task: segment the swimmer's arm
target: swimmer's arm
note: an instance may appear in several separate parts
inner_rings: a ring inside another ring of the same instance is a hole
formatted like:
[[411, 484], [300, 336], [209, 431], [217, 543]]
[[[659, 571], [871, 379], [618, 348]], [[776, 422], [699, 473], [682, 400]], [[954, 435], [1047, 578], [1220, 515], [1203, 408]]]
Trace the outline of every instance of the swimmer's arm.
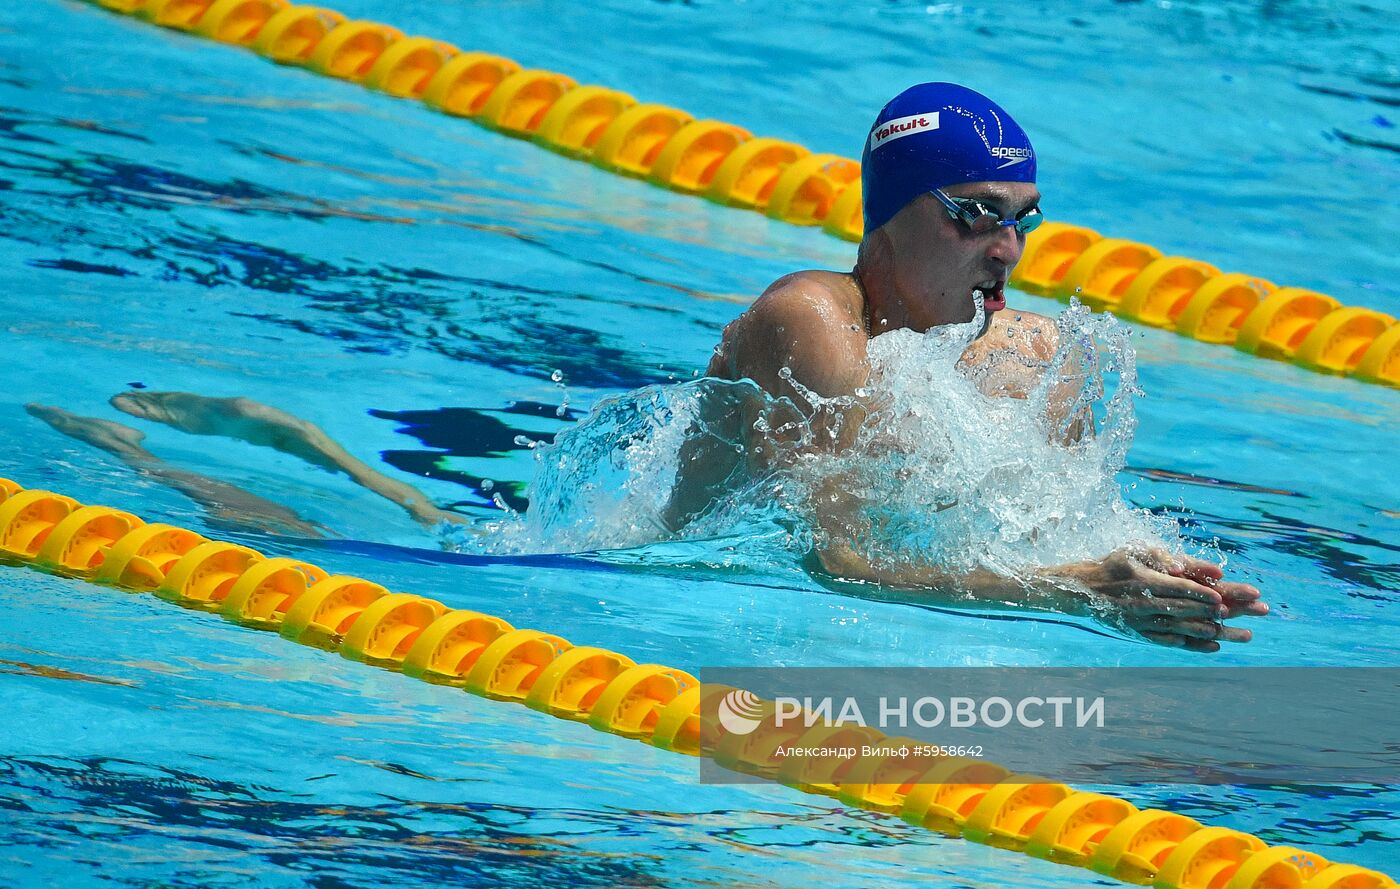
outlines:
[[1020, 346], [1032, 360], [1041, 363], [1045, 373], [1055, 373], [1058, 378], [1052, 385], [1047, 397], [1047, 420], [1052, 440], [1067, 446], [1095, 435], [1092, 413], [1088, 405], [1079, 404], [1079, 397], [1085, 377], [1092, 372], [1096, 356], [1077, 349], [1067, 355], [1062, 366], [1057, 371], [1054, 360], [1060, 346], [1059, 331], [1054, 319], [1028, 312], [1018, 314], [1016, 325], [1024, 328], [1026, 333]]
[[981, 569], [957, 574], [930, 568], [893, 568], [873, 565], [844, 542], [825, 546], [816, 553], [822, 571], [834, 579], [879, 585], [878, 593], [859, 592], [872, 598], [927, 602], [1010, 610], [1029, 609], [1087, 616], [1131, 630], [1156, 643], [1201, 652], [1217, 652], [1220, 641], [1249, 642], [1251, 631], [1222, 624], [1227, 618], [1268, 613], [1258, 590], [1250, 585], [1224, 581], [1220, 567], [1204, 560], [1172, 557], [1163, 552], [1118, 550], [1106, 557], [1040, 570], [1014, 579]]
[[[1060, 378], [1051, 388], [1047, 404], [1048, 427], [1052, 440], [1066, 447], [1096, 435], [1091, 406], [1079, 403], [1079, 395], [1082, 390], [1082, 381], [1093, 369], [1081, 354], [1068, 357], [1066, 369], [1059, 371]], [[1049, 372], [1055, 372], [1053, 368]]]
[[810, 407], [809, 392], [828, 399], [849, 396], [865, 383], [869, 373], [866, 352], [867, 337], [861, 323], [829, 286], [798, 273], [778, 280], [727, 330], [710, 372], [728, 379], [751, 379], [775, 398], [787, 397], [802, 409]]
[[962, 355], [959, 366], [982, 392], [990, 397], [1030, 398], [1040, 385], [1047, 382], [1044, 375], [1052, 374], [1049, 391], [1045, 393], [1047, 432], [1052, 442], [1067, 446], [1094, 435], [1092, 414], [1078, 399], [1093, 359], [1079, 350], [1071, 350], [1059, 366], [1056, 362], [1060, 336], [1055, 320], [1029, 311], [1016, 311], [1008, 318], [1001, 312], [994, 318], [987, 334], [973, 342]]
[[753, 426], [760, 415], [767, 415], [773, 425], [782, 425], [782, 420], [758, 389], [749, 385], [697, 390], [699, 400], [694, 421], [687, 429], [678, 453], [676, 474], [667, 503], [660, 516], [663, 526], [672, 533], [680, 531], [688, 522], [704, 513], [733, 486], [742, 484], [762, 461], [750, 439], [754, 432]]
[[[817, 446], [838, 450], [848, 446], [864, 417], [863, 408], [853, 402], [841, 407], [825, 404], [813, 411], [807, 396], [810, 392], [825, 397], [849, 396], [865, 383], [869, 370], [865, 358], [865, 331], [843, 312], [838, 300], [825, 286], [799, 275], [788, 275], [773, 284], [743, 315], [728, 326], [706, 369], [706, 376], [729, 380], [750, 379], [774, 398], [786, 397], [806, 416]], [[677, 476], [662, 520], [673, 533], [713, 503], [740, 464], [750, 475], [772, 469], [778, 457], [770, 439], [752, 428], [764, 405], [747, 401], [733, 408], [744, 453], [740, 457], [730, 445], [711, 437], [689, 437], [680, 449]]]

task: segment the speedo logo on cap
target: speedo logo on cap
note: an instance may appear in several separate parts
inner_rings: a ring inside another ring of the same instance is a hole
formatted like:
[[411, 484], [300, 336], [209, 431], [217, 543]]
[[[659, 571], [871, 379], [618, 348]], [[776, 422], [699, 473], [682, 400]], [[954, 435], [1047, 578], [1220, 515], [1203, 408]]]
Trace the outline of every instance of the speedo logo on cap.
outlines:
[[892, 120], [882, 124], [872, 131], [870, 139], [871, 149], [875, 149], [887, 142], [923, 131], [939, 129], [939, 112], [933, 112], [928, 114], [914, 115]]
[[990, 147], [990, 154], [995, 158], [1006, 160], [998, 169], [1018, 164], [1030, 159], [1033, 155], [1032, 151], [1027, 148], [1003, 147]]

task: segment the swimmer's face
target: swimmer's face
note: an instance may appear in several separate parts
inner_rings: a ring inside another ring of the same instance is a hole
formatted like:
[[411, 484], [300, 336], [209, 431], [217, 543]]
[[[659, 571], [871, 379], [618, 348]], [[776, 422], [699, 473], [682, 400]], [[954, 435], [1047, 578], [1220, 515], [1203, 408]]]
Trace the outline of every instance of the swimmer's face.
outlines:
[[[951, 218], [941, 202], [931, 195], [924, 195], [908, 204], [883, 228], [890, 240], [895, 291], [899, 295], [902, 325], [922, 332], [934, 326], [971, 321], [975, 317], [974, 290], [983, 290], [986, 313], [984, 333], [994, 311], [1004, 306], [1004, 285], [1024, 251], [1025, 237], [1012, 226], [999, 227], [992, 233], [974, 234], [961, 220]], [[950, 186], [942, 190], [950, 197], [977, 199], [1005, 218], [1012, 218], [1039, 204], [1040, 195], [1034, 184], [1017, 182], [982, 182]]]

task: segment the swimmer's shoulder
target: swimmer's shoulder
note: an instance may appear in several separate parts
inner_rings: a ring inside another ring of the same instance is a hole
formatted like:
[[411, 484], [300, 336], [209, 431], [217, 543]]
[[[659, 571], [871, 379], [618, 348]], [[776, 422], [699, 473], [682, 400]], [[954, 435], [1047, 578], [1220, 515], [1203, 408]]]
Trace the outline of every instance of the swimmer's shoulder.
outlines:
[[1009, 308], [994, 315], [986, 335], [979, 340], [985, 350], [1010, 350], [1047, 363], [1053, 357], [1059, 345], [1058, 328], [1054, 319], [1037, 313]]
[[725, 328], [724, 336], [707, 373], [732, 379], [751, 378], [770, 391], [775, 391], [778, 370], [786, 366], [809, 387], [824, 394], [846, 388], [847, 378], [857, 376], [864, 360], [866, 337], [860, 291], [850, 275], [820, 269], [790, 273], [773, 282], [741, 316]]
[[802, 320], [814, 314], [824, 324], [845, 322], [863, 328], [863, 303], [860, 289], [856, 286], [852, 274], [824, 270], [805, 270], [784, 275], [767, 288], [745, 315], [753, 313], [758, 320], [771, 320], [775, 316], [792, 316]]
[[748, 309], [726, 327], [724, 333], [725, 343], [737, 345], [741, 342], [805, 340], [819, 345], [834, 333], [839, 337], [865, 337], [861, 294], [850, 275], [822, 270], [806, 270], [785, 275], [773, 282]]

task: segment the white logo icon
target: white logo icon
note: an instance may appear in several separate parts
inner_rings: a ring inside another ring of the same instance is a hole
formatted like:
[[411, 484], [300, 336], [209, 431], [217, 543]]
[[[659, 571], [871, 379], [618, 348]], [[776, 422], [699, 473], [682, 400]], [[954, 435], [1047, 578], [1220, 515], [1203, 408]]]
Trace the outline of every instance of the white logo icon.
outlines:
[[1027, 148], [996, 147], [988, 149], [994, 158], [1007, 159], [1005, 163], [1000, 164], [996, 169], [1002, 169], [1010, 166], [1019, 164], [1031, 159], [1033, 153]]
[[761, 722], [765, 712], [762, 699], [751, 692], [744, 690], [734, 690], [725, 695], [718, 707], [718, 719], [721, 725], [728, 733], [736, 735], [747, 735], [754, 731]]

